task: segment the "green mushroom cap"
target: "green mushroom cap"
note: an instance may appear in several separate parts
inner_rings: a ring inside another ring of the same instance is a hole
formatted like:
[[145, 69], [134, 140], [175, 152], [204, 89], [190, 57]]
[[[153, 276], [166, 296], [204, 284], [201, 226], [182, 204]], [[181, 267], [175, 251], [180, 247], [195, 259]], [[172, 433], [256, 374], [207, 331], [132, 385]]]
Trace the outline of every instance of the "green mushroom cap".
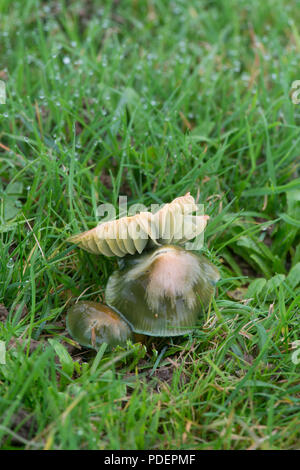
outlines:
[[217, 269], [206, 258], [191, 251], [187, 251], [179, 246], [162, 246], [142, 255], [123, 258], [120, 270], [113, 273], [109, 278], [105, 294], [107, 304], [118, 311], [129, 324], [134, 332], [154, 336], [176, 336], [191, 332], [196, 325], [200, 315], [208, 305], [214, 292], [214, 286], [220, 277]]
[[80, 344], [86, 347], [97, 349], [104, 343], [107, 343], [110, 348], [120, 345], [125, 345], [127, 340], [132, 337], [132, 331], [128, 325], [115, 311], [103, 304], [89, 301], [83, 301], [77, 303], [68, 311], [66, 323], [70, 335]]

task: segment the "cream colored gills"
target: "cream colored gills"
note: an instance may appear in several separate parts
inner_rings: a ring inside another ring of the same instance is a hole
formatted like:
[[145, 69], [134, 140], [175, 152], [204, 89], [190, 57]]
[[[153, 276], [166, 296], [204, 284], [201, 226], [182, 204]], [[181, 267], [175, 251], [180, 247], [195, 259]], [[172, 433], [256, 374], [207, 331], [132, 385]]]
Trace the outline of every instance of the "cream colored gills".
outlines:
[[[128, 232], [126, 224], [125, 225], [122, 219], [121, 219], [117, 222], [119, 222], [117, 226], [117, 234], [116, 241], [119, 248], [124, 255], [128, 254], [129, 252], [125, 244], [125, 242], [128, 237]], [[134, 246], [133, 248], [133, 254], [134, 252]]]
[[100, 253], [105, 255], [106, 256], [110, 257], [115, 255], [108, 244], [104, 234], [106, 224], [104, 224], [96, 227], [93, 232], [93, 237], [97, 245], [99, 252]]
[[120, 220], [120, 225], [121, 229], [122, 237], [124, 236], [124, 238], [122, 238], [122, 241], [125, 249], [127, 253], [132, 255], [136, 252], [136, 248], [134, 243], [129, 234], [128, 225], [125, 220], [121, 219]]
[[[115, 256], [121, 257], [125, 256], [126, 253], [121, 250], [118, 245], [117, 240], [117, 228], [118, 224], [116, 223], [109, 222], [107, 223], [106, 223], [103, 229], [102, 236], [105, 240], [108, 246], [112, 252]], [[119, 221], [115, 221], [113, 222], [117, 222]]]
[[138, 214], [136, 216], [132, 218], [132, 219], [128, 225], [128, 234], [131, 240], [132, 240], [136, 250], [139, 254], [143, 251], [147, 244], [149, 240], [149, 236], [147, 232], [146, 233], [141, 223], [141, 219], [145, 216], [144, 215]]
[[[124, 217], [118, 220], [103, 223], [92, 229], [81, 234], [70, 237], [68, 241], [76, 243], [82, 248], [94, 254], [102, 254], [109, 257], [113, 256], [122, 257], [128, 254], [141, 253], [147, 247], [156, 246], [160, 243], [165, 244], [175, 243], [182, 244], [198, 235], [204, 230], [209, 216], [191, 216], [190, 214], [197, 209], [194, 199], [188, 192], [185, 196], [179, 197], [172, 202], [164, 206], [154, 215], [149, 212], [143, 212], [130, 217]], [[182, 234], [185, 224], [187, 227], [186, 233]], [[118, 234], [122, 231], [122, 237]]]

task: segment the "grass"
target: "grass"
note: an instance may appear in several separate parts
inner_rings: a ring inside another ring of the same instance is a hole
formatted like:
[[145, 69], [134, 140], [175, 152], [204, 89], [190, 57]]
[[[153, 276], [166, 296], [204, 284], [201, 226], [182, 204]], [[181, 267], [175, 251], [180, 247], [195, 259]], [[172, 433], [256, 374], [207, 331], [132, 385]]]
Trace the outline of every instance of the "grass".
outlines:
[[[0, 440], [2, 449], [292, 449], [300, 448], [300, 365], [291, 357], [300, 338], [299, 324], [300, 276], [299, 219], [300, 210], [299, 139], [300, 108], [291, 100], [291, 84], [297, 78], [300, 55], [300, 14], [297, 1], [179, 1], [57, 1], [49, 2], [0, 0], [1, 36], [0, 79], [6, 82], [7, 102], [0, 105], [0, 338], [6, 364], [0, 364]], [[130, 205], [139, 202], [147, 205], [166, 202], [189, 191], [196, 197], [197, 192], [210, 217], [204, 250], [223, 274], [213, 303], [193, 334], [168, 340], [151, 340], [145, 345], [137, 343], [110, 353], [103, 348], [96, 353], [77, 348], [65, 331], [65, 311], [77, 298], [101, 301], [107, 280], [117, 261], [90, 255], [64, 243], [69, 235], [97, 225], [97, 205], [108, 201], [117, 207], [119, 195], [128, 195]]]

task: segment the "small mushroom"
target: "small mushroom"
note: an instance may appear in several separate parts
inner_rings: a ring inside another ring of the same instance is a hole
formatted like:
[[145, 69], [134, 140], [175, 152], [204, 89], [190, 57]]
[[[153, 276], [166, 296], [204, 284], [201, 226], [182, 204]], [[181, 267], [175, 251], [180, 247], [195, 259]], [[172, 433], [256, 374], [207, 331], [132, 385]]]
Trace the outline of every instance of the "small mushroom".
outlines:
[[195, 253], [184, 249], [178, 246], [162, 246], [142, 255], [127, 257], [120, 263], [121, 269], [113, 273], [109, 278], [105, 294], [107, 304], [117, 310], [130, 325], [134, 332], [154, 336], [176, 336], [191, 332], [196, 325], [199, 316], [209, 304], [214, 291], [214, 286], [219, 279], [219, 271], [206, 258]]
[[125, 321], [111, 308], [100, 303], [86, 301], [82, 301], [77, 303], [68, 311], [66, 324], [70, 335], [80, 344], [88, 348], [98, 349], [101, 344], [107, 343], [110, 348], [120, 345], [126, 344], [126, 341], [132, 337], [132, 333], [131, 329]]

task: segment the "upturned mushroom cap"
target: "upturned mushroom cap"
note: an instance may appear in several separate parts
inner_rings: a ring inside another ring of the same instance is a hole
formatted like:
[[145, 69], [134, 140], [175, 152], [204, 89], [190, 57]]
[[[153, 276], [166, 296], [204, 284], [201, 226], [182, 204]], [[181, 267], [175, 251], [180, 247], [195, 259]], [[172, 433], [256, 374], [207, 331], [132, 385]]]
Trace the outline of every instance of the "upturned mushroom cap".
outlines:
[[159, 211], [154, 214], [147, 212], [142, 212], [131, 217], [123, 217], [120, 219], [102, 223], [93, 229], [70, 237], [68, 241], [76, 244], [80, 247], [91, 253], [98, 254], [102, 254], [109, 257], [112, 256], [123, 257], [129, 254], [141, 253], [144, 249], [159, 245], [174, 243], [181, 245], [194, 238], [204, 231], [209, 216], [205, 215], [191, 215], [197, 208], [193, 197], [188, 192], [185, 196], [179, 197], [170, 203], [163, 206]]
[[209, 304], [214, 291], [214, 286], [220, 277], [217, 269], [204, 257], [177, 246], [162, 246], [140, 256], [128, 257], [122, 261], [123, 266], [120, 271], [115, 271], [109, 278], [105, 294], [107, 303], [118, 311], [130, 325], [134, 332], [154, 336], [176, 336], [190, 332], [195, 327], [199, 316]]
[[66, 324], [70, 335], [80, 344], [86, 347], [97, 349], [104, 343], [107, 343], [110, 348], [120, 345], [126, 344], [126, 341], [132, 337], [132, 332], [129, 326], [115, 311], [103, 304], [89, 301], [81, 301], [76, 304], [68, 311]]

